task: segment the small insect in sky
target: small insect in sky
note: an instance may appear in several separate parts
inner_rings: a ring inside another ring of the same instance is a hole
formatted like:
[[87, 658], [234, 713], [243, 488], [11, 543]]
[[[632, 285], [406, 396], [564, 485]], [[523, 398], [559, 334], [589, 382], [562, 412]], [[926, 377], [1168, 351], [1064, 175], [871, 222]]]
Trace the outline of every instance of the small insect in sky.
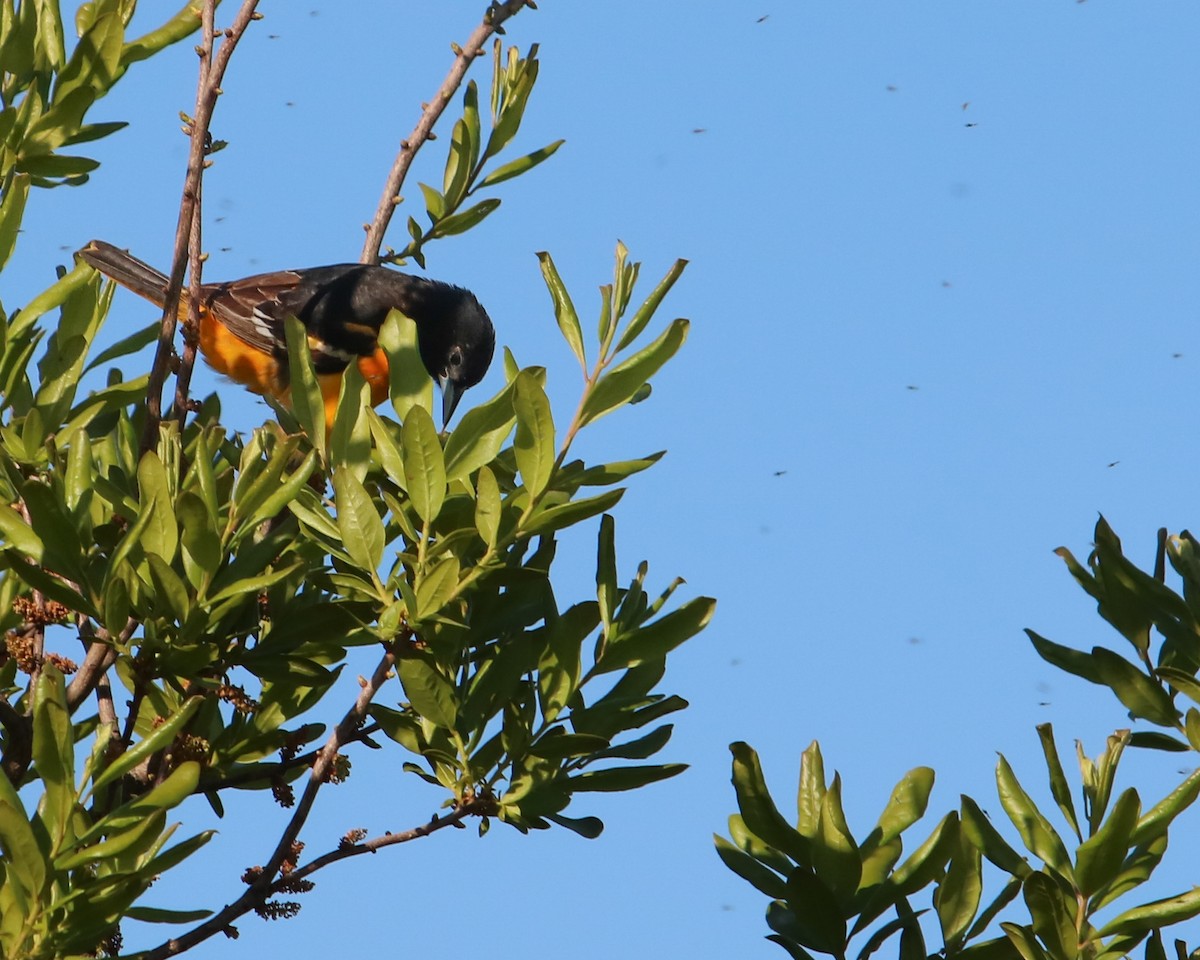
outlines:
[[965, 127], [970, 128], [977, 127], [979, 123], [975, 122], [969, 122], [965, 124]]
[[761, 23], [765, 22], [769, 18], [769, 14], [757, 18], [756, 23]]

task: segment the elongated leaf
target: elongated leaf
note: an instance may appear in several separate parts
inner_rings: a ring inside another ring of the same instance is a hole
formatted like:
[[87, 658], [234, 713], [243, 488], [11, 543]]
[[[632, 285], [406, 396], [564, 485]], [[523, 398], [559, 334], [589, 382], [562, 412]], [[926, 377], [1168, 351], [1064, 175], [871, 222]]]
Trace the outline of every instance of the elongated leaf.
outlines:
[[823, 797], [818, 835], [812, 839], [810, 846], [814, 869], [817, 875], [830, 890], [839, 904], [843, 915], [848, 911], [862, 875], [859, 851], [846, 821], [842, 805], [840, 776], [835, 775]]
[[634, 395], [678, 350], [686, 340], [690, 322], [684, 319], [675, 319], [656, 340], [604, 375], [585, 401], [582, 413], [582, 421], [589, 424], [629, 401]]
[[549, 252], [542, 251], [537, 254], [544, 280], [552, 298], [557, 323], [564, 337], [582, 367], [586, 371], [586, 359], [581, 327], [576, 309]]
[[1030, 629], [1025, 629], [1026, 633], [1029, 637], [1037, 653], [1050, 664], [1070, 673], [1097, 684], [1103, 684], [1098, 666], [1088, 653], [1061, 645], [1042, 637]]
[[810, 949], [841, 956], [844, 950], [846, 938], [846, 924], [839, 906], [831, 891], [808, 869], [800, 867], [792, 871], [787, 880], [786, 911], [768, 909], [768, 925], [778, 933], [791, 937]]
[[448, 480], [465, 479], [472, 473], [495, 458], [511, 432], [516, 419], [513, 407], [513, 386], [511, 382], [493, 398], [465, 413], [446, 441], [445, 450], [446, 473]]
[[418, 405], [430, 413], [433, 408], [433, 388], [431, 379], [422, 362], [418, 346], [416, 324], [396, 309], [389, 313], [379, 333], [379, 343], [388, 356], [391, 403], [398, 418], [403, 422], [407, 420], [411, 408]]
[[1071, 879], [1071, 867], [1065, 847], [1049, 822], [1037, 808], [1021, 786], [1006, 759], [1001, 755], [997, 768], [996, 777], [1001, 804], [1021, 836], [1027, 848], [1065, 878]]
[[476, 488], [475, 524], [480, 537], [489, 548], [494, 548], [497, 542], [502, 506], [500, 491], [494, 473], [484, 465], [479, 470]]
[[526, 535], [540, 535], [572, 526], [612, 509], [621, 499], [625, 492], [622, 487], [593, 497], [574, 500], [556, 506], [539, 508], [521, 528]]
[[637, 789], [646, 785], [678, 775], [688, 768], [686, 764], [673, 763], [657, 765], [638, 765], [586, 772], [578, 776], [569, 778], [572, 792], [616, 792]]
[[701, 631], [709, 623], [715, 610], [716, 602], [713, 598], [699, 597], [688, 601], [678, 609], [639, 629], [620, 632], [605, 648], [602, 658], [596, 665], [593, 672], [600, 674], [659, 659]]
[[102, 787], [127, 773], [148, 757], [169, 745], [197, 711], [205, 701], [205, 697], [188, 697], [178, 711], [130, 749], [119, 756], [94, 779], [90, 793], [94, 793]]
[[758, 755], [748, 744], [739, 741], [730, 745], [733, 756], [733, 784], [737, 795], [739, 810], [747, 828], [764, 842], [803, 866], [809, 866], [811, 856], [809, 842], [780, 815], [767, 789]]
[[350, 468], [346, 466], [339, 466], [335, 471], [333, 481], [337, 511], [337, 523], [345, 548], [363, 570], [374, 573], [382, 562], [385, 539], [384, 525], [369, 494]]
[[783, 899], [787, 893], [786, 883], [784, 879], [718, 835], [714, 834], [714, 840], [718, 855], [722, 861], [730, 870], [750, 883], [761, 892], [774, 899]]
[[74, 744], [73, 729], [66, 702], [63, 676], [57, 668], [47, 662], [38, 677], [33, 718], [32, 757], [45, 789], [39, 812], [42, 822], [49, 832], [53, 849], [59, 849], [70, 841], [76, 794], [74, 771]]
[[1049, 774], [1049, 779], [1052, 795], [1064, 817], [1070, 825], [1078, 838], [1082, 838], [1069, 788], [1054, 741], [1052, 726], [1048, 724], [1039, 724], [1037, 728]]
[[1134, 844], [1144, 844], [1164, 834], [1176, 817], [1193, 803], [1200, 794], [1200, 768], [1192, 772], [1179, 786], [1142, 816], [1130, 836], [1130, 842]]
[[623, 350], [634, 342], [651, 320], [662, 301], [686, 268], [688, 261], [681, 259], [677, 259], [667, 273], [639, 308], [621, 336], [616, 348], [617, 352]]
[[443, 452], [432, 417], [424, 407], [413, 406], [404, 421], [402, 431], [402, 445], [409, 496], [419, 517], [426, 523], [432, 523], [441, 511], [446, 495], [447, 482]]
[[1092, 649], [1091, 654], [1102, 682], [1111, 688], [1118, 698], [1135, 717], [1146, 719], [1156, 724], [1173, 727], [1178, 719], [1178, 712], [1173, 705], [1168, 694], [1155, 682], [1118, 654], [1098, 646]]
[[431, 658], [425, 655], [410, 655], [399, 659], [397, 666], [397, 673], [410, 703], [419, 714], [439, 726], [448, 729], [453, 728], [458, 714], [458, 707], [454, 689], [450, 682], [437, 668]]
[[517, 429], [514, 447], [517, 465], [524, 483], [531, 496], [538, 496], [547, 486], [553, 473], [555, 458], [555, 446], [554, 427], [548, 399], [534, 375], [526, 369], [518, 375], [514, 385], [513, 405], [517, 420]]
[[290, 381], [290, 406], [300, 425], [308, 435], [314, 447], [319, 450], [324, 450], [326, 445], [326, 419], [324, 402], [313, 365], [305, 327], [297, 318], [288, 316], [285, 323], [285, 331], [289, 363]]
[[990, 820], [970, 797], [961, 795], [961, 821], [963, 834], [980, 849], [984, 856], [1002, 870], [1018, 878], [1022, 878], [1030, 873], [1031, 869], [1025, 859], [1007, 843], [993, 825]]
[[523, 174], [554, 154], [565, 141], [560, 139], [524, 156], [508, 162], [492, 170], [480, 180], [478, 187], [483, 188], [495, 185]]
[[501, 205], [501, 200], [497, 198], [488, 198], [477, 203], [463, 211], [438, 219], [431, 232], [434, 237], [442, 237], [461, 234], [476, 226]]
[[148, 514], [148, 519], [141, 532], [140, 544], [145, 551], [159, 555], [167, 564], [172, 562], [178, 548], [179, 532], [174, 511], [170, 485], [164, 465], [154, 451], [148, 451], [139, 461], [137, 473], [141, 510]]
[[16, 511], [6, 504], [0, 503], [0, 544], [6, 547], [12, 547], [36, 563], [41, 563], [44, 547], [41, 539]]
[[935, 892], [934, 901], [945, 942], [949, 945], [961, 942], [979, 907], [982, 889], [982, 859], [979, 849], [960, 834], [958, 848], [952, 857], [945, 876]]
[[826, 779], [822, 754], [818, 742], [814, 739], [802, 753], [797, 794], [797, 829], [800, 834], [809, 839], [817, 837], [820, 829], [821, 812], [824, 802], [826, 787]]
[[1089, 896], [1110, 882], [1120, 870], [1127, 852], [1131, 835], [1138, 821], [1140, 813], [1140, 801], [1136, 790], [1130, 788], [1123, 792], [1111, 811], [1107, 819], [1095, 834], [1079, 846], [1076, 856], [1075, 876], [1078, 888], [1085, 896]]
[[28, 195], [30, 184], [30, 177], [26, 174], [14, 175], [8, 190], [0, 200], [0, 269], [2, 269], [14, 250]]

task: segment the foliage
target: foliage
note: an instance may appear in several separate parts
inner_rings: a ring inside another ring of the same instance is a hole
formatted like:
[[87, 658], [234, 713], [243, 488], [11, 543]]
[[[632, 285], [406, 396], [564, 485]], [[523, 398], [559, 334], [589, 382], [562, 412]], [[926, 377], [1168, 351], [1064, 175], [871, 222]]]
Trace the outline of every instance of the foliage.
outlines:
[[[545, 368], [520, 366], [504, 351], [504, 387], [439, 436], [411, 320], [393, 313], [380, 338], [391, 359], [393, 419], [370, 408], [365, 384], [352, 365], [329, 438], [305, 336], [295, 322], [289, 332], [293, 404], [245, 440], [225, 433], [216, 396], [206, 398], [185, 426], [165, 420], [150, 450], [140, 449], [148, 374], [129, 377], [110, 365], [150, 342], [144, 330], [93, 356], [114, 292], [81, 263], [16, 312], [0, 315], [0, 629], [7, 630], [0, 682], [0, 956], [29, 959], [114, 949], [122, 919], [191, 924], [210, 916], [203, 903], [169, 911], [142, 899], [153, 878], [175, 868], [211, 838], [205, 832], [177, 840], [171, 818], [187, 798], [200, 795], [220, 814], [227, 789], [261, 790], [288, 807], [301, 777], [306, 794], [266, 869], [246, 873], [247, 893], [155, 956], [198, 942], [250, 909], [274, 918], [299, 909], [274, 895], [304, 893], [319, 866], [477, 817], [482, 833], [495, 818], [523, 832], [557, 825], [594, 838], [601, 821], [564, 814], [576, 794], [634, 789], [677, 774], [682, 764], [648, 762], [671, 738], [667, 717], [687, 704], [658, 690], [668, 654], [707, 625], [715, 603], [707, 597], [672, 603], [678, 580], [653, 589], [645, 562], [621, 583], [613, 514], [629, 478], [656, 463], [661, 453], [590, 465], [570, 455], [579, 430], [648, 394], [648, 381], [686, 339], [687, 320], [675, 320], [650, 337], [654, 313], [683, 269], [680, 261], [632, 312], [638, 268], [619, 245], [614, 282], [605, 287], [598, 334], [588, 349], [571, 298], [548, 253], [539, 255], [557, 321], [584, 373], [576, 412], [565, 428], [551, 416]], [[0, 255], [12, 252], [29, 185], [81, 184], [91, 163], [52, 152], [120, 125], [81, 126], [84, 112], [133, 63], [196, 26], [194, 3], [146, 39], [123, 42], [133, 0], [86, 3], [75, 18], [81, 40], [65, 59], [56, 3], [0, 0], [0, 60], [4, 65]], [[348, 744], [380, 748], [373, 760], [396, 762], [433, 787], [445, 812], [407, 833], [346, 837], [335, 851], [301, 862], [297, 837], [316, 791], [349, 775]], [[475, 226], [489, 210], [454, 212], [471, 192], [523, 173], [554, 152], [556, 144], [485, 173], [482, 165], [513, 139], [537, 72], [534, 59], [497, 49], [492, 135], [481, 154], [475, 86], [467, 89], [430, 238]], [[552, 583], [558, 535], [598, 519], [595, 598], [561, 601]], [[379, 665], [339, 724], [329, 721], [330, 695], [353, 647], [377, 650]], [[81, 377], [103, 371], [104, 387], [82, 394]], [[420, 240], [403, 253], [420, 260]]]
[[[843, 817], [839, 776], [827, 785], [817, 743], [803, 753], [795, 826], [783, 817], [768, 794], [757, 755], [744, 743], [733, 744], [733, 780], [740, 812], [729, 820], [731, 841], [716, 837], [717, 851], [725, 865], [772, 899], [766, 915], [772, 939], [796, 958], [820, 953], [863, 960], [897, 934], [900, 957], [976, 957], [982, 960], [1117, 960], [1142, 945], [1147, 960], [1165, 960], [1164, 928], [1200, 914], [1200, 887], [1143, 903], [1136, 894], [1165, 856], [1170, 825], [1200, 796], [1200, 769], [1186, 776], [1168, 795], [1147, 807], [1134, 787], [1115, 795], [1116, 774], [1124, 749], [1130, 745], [1169, 751], [1200, 750], [1200, 709], [1176, 705], [1178, 696], [1200, 706], [1200, 566], [1195, 539], [1186, 531], [1174, 538], [1161, 531], [1154, 574], [1141, 571], [1123, 555], [1119, 539], [1101, 517], [1086, 568], [1063, 547], [1058, 552], [1084, 590], [1097, 601], [1099, 612], [1133, 648], [1134, 662], [1101, 645], [1087, 652], [1065, 647], [1027, 630], [1037, 652], [1054, 666], [1110, 689], [1132, 717], [1165, 729], [1115, 732], [1095, 760], [1077, 750], [1083, 806], [1077, 809], [1049, 724], [1038, 726], [1055, 814], [1040, 809], [1002, 756], [996, 770], [998, 798], [1021, 843], [1012, 846], [974, 800], [963, 795], [958, 810], [947, 813], [902, 863], [902, 835], [925, 815], [935, 773], [927, 767], [911, 771], [900, 781], [872, 833], [856, 842]], [[931, 950], [924, 940], [933, 922], [918, 922], [931, 908], [914, 908], [911, 898], [927, 889], [942, 946]], [[1183, 581], [1181, 593], [1165, 585], [1166, 559]], [[985, 903], [983, 890], [998, 873], [998, 888]], [[1174, 940], [1178, 960], [1190, 956], [1185, 942]], [[1053, 815], [1067, 828], [1055, 830]]]

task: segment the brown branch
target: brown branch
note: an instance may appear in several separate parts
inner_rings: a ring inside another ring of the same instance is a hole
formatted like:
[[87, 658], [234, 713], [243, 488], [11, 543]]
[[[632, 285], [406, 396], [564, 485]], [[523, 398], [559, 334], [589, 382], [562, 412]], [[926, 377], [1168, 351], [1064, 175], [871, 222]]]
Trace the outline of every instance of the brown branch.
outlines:
[[325, 745], [318, 753], [305, 789], [270, 859], [239, 898], [208, 919], [180, 937], [172, 939], [141, 955], [139, 960], [164, 960], [188, 949], [216, 934], [227, 930], [232, 922], [263, 903], [274, 891], [275, 877], [284, 861], [292, 854], [292, 848], [311, 811], [317, 794], [331, 772], [341, 746], [350, 741], [358, 730], [375, 695], [392, 671], [396, 657], [390, 649], [381, 659], [369, 681], [364, 682], [356, 701], [330, 735]]
[[470, 65], [482, 52], [483, 45], [495, 32], [503, 33], [502, 24], [526, 6], [536, 7], [532, 0], [507, 0], [490, 4], [481, 23], [462, 47], [455, 47], [456, 55], [451, 68], [434, 98], [424, 106], [417, 125], [407, 139], [402, 140], [399, 151], [386, 181], [383, 192], [372, 222], [365, 227], [367, 235], [359, 262], [374, 264], [379, 262], [383, 239], [400, 197], [400, 191], [417, 152], [426, 141], [433, 138], [433, 128], [462, 82]]
[[[174, 352], [174, 341], [184, 276], [189, 260], [189, 249], [195, 232], [197, 249], [199, 240], [198, 225], [203, 171], [208, 164], [209, 130], [225, 69], [236, 45], [252, 20], [259, 18], [255, 11], [257, 0], [244, 0], [231, 26], [223, 32], [223, 39], [214, 56], [214, 23], [216, 0], [205, 0], [201, 9], [202, 41], [196, 49], [201, 61], [194, 115], [191, 119], [189, 156], [157, 349], [147, 391], [147, 414], [141, 442], [142, 453], [155, 448], [162, 416], [162, 392]], [[199, 282], [199, 250], [192, 258], [192, 303], [189, 307], [187, 323], [194, 325], [195, 295]], [[181, 400], [177, 391], [176, 401], [181, 411], [186, 403], [186, 393]], [[189, 368], [184, 385], [191, 380]]]
[[73, 713], [99, 685], [101, 679], [117, 659], [117, 650], [104, 640], [96, 639], [89, 644], [84, 660], [79, 669], [74, 675], [66, 690], [67, 711]]
[[[226, 789], [269, 780], [295, 769], [312, 766], [324, 748], [320, 747], [287, 760], [271, 763], [244, 764], [234, 773], [221, 773], [210, 769], [203, 772], [196, 792], [201, 793]], [[369, 724], [355, 731], [342, 746], [364, 741], [372, 734], [382, 729], [380, 724]]]
[[331, 864], [348, 858], [368, 853], [374, 853], [383, 848], [428, 836], [445, 827], [459, 827], [463, 820], [471, 816], [493, 815], [498, 808], [495, 800], [490, 797], [480, 797], [466, 800], [444, 817], [434, 816], [426, 823], [414, 828], [396, 833], [387, 833], [371, 840], [353, 844], [347, 844], [314, 859], [281, 877], [272, 884], [270, 893], [275, 894], [286, 890], [289, 884], [302, 879]]

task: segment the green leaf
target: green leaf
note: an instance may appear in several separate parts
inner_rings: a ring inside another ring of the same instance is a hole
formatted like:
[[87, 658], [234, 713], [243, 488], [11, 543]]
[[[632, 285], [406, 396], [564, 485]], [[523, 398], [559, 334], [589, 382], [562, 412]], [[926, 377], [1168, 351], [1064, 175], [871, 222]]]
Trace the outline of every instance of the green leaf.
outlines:
[[1166, 833], [1173, 820], [1184, 810], [1190, 807], [1200, 793], [1200, 768], [1192, 772], [1179, 786], [1142, 816], [1130, 836], [1130, 842], [1134, 844], [1145, 844]]
[[126, 918], [148, 923], [169, 923], [174, 924], [191, 923], [203, 920], [212, 915], [212, 911], [204, 909], [192, 910], [176, 910], [136, 906], [128, 909], [124, 914]]
[[830, 890], [839, 904], [843, 915], [847, 912], [858, 888], [862, 873], [859, 851], [847, 824], [842, 806], [840, 777], [836, 773], [822, 800], [819, 831], [810, 844], [813, 867], [817, 875]]
[[156, 554], [168, 563], [172, 562], [177, 551], [179, 538], [177, 521], [174, 513], [171, 486], [164, 466], [155, 451], [147, 451], [139, 462], [137, 472], [141, 510], [148, 514], [148, 518], [141, 532], [140, 544], [145, 551]]
[[1106, 820], [1097, 832], [1079, 846], [1076, 854], [1075, 877], [1078, 888], [1085, 896], [1089, 896], [1110, 882], [1119, 872], [1125, 859], [1132, 833], [1139, 820], [1140, 810], [1140, 801], [1136, 790], [1129, 788], [1121, 794]]
[[1094, 683], [1103, 685], [1104, 681], [1100, 679], [1100, 672], [1092, 657], [1087, 653], [1057, 644], [1041, 636], [1029, 629], [1025, 629], [1037, 653], [1050, 664], [1060, 669]]
[[48, 663], [43, 666], [37, 680], [33, 718], [32, 755], [36, 770], [45, 788], [39, 811], [41, 820], [49, 833], [53, 849], [59, 849], [71, 840], [71, 823], [75, 810], [76, 792], [74, 778], [74, 745], [73, 728], [67, 706], [62, 673], [53, 665]]
[[600, 674], [659, 659], [704, 629], [715, 611], [716, 602], [713, 598], [699, 597], [688, 601], [676, 610], [641, 628], [622, 631], [606, 645], [601, 659], [596, 665], [594, 672]]
[[484, 176], [478, 184], [478, 188], [484, 188], [495, 185], [523, 174], [538, 165], [551, 156], [562, 146], [565, 140], [560, 139], [524, 156], [508, 162], [494, 169]]
[[370, 461], [371, 433], [366, 413], [372, 410], [370, 388], [357, 364], [350, 364], [346, 369], [342, 378], [330, 441], [331, 463], [348, 466], [360, 481], [366, 477]]
[[1164, 726], [1174, 727], [1179, 715], [1168, 693], [1153, 680], [1118, 654], [1098, 646], [1092, 648], [1091, 655], [1101, 681], [1111, 688], [1123, 705], [1127, 707], [1133, 716]]
[[773, 899], [784, 899], [787, 891], [785, 880], [768, 868], [718, 835], [714, 834], [714, 840], [718, 854], [724, 864], [732, 871], [760, 891]]
[[655, 341], [605, 374], [584, 401], [581, 419], [584, 424], [592, 422], [624, 404], [676, 353], [686, 340], [690, 322], [684, 319], [677, 319], [672, 322]]
[[157, 340], [160, 330], [160, 325], [158, 321], [154, 321], [143, 328], [118, 341], [101, 352], [87, 364], [84, 373], [88, 372], [112, 360], [135, 353]]
[[497, 542], [502, 506], [500, 491], [494, 473], [486, 466], [481, 466], [479, 470], [476, 486], [475, 523], [479, 535], [489, 549], [493, 549]]
[[112, 761], [94, 780], [89, 793], [93, 794], [102, 787], [122, 776], [153, 754], [169, 745], [175, 737], [187, 724], [205, 701], [205, 697], [188, 697], [177, 711], [135, 745]]
[[935, 891], [934, 903], [942, 930], [944, 942], [948, 945], [961, 943], [979, 907], [982, 889], [982, 867], [980, 851], [973, 844], [965, 841], [960, 832], [958, 849], [954, 852], [945, 876]]
[[337, 524], [345, 548], [358, 566], [373, 576], [382, 562], [385, 543], [385, 528], [374, 503], [363, 485], [348, 466], [339, 466], [334, 473], [333, 482], [337, 512]]
[[1031, 872], [1029, 865], [1003, 838], [993, 825], [991, 821], [970, 797], [961, 795], [961, 816], [962, 832], [993, 864], [1011, 875], [1022, 878]]
[[17, 512], [6, 504], [0, 503], [0, 542], [5, 547], [12, 547], [39, 565], [43, 557], [44, 545], [33, 528], [29, 526]]
[[619, 352], [632, 344], [645, 328], [654, 315], [662, 301], [678, 279], [687, 265], [687, 260], [677, 259], [667, 273], [639, 308], [629, 323], [617, 344], [616, 351]]
[[1052, 877], [1042, 872], [1035, 872], [1025, 879], [1023, 889], [1024, 899], [1031, 915], [1033, 930], [1047, 947], [1053, 957], [1076, 957], [1079, 950], [1078, 936], [1073, 919], [1074, 905], [1069, 902], [1066, 891], [1062, 890]]
[[570, 501], [554, 506], [537, 508], [532, 515], [520, 528], [525, 535], [541, 535], [572, 526], [612, 509], [624, 495], [624, 489], [615, 489], [593, 497]]
[[569, 783], [573, 792], [615, 792], [631, 790], [678, 775], [688, 768], [686, 764], [673, 763], [658, 765], [638, 765], [591, 771], [569, 778]]
[[846, 924], [834, 895], [818, 877], [805, 867], [798, 867], [791, 872], [787, 879], [786, 910], [782, 910], [773, 902], [768, 909], [768, 925], [777, 933], [793, 938], [806, 947], [839, 957], [843, 955], [846, 939]]
[[1042, 745], [1043, 752], [1049, 774], [1051, 793], [1064, 817], [1070, 825], [1078, 838], [1082, 838], [1069, 788], [1054, 741], [1052, 726], [1047, 723], [1037, 725], [1037, 732]]
[[8, 189], [0, 199], [0, 269], [1, 271], [14, 250], [29, 192], [30, 178], [26, 173], [13, 176]]
[[732, 781], [737, 795], [739, 810], [747, 828], [764, 842], [789, 857], [797, 863], [807, 866], [810, 862], [810, 843], [780, 815], [768, 792], [757, 753], [746, 743], [738, 741], [729, 746], [733, 756], [733, 772]]
[[5, 858], [5, 884], [19, 884], [22, 893], [30, 900], [40, 900], [47, 879], [48, 867], [24, 808], [8, 777], [0, 775], [0, 848]]
[[446, 472], [448, 480], [465, 479], [478, 468], [493, 461], [509, 436], [516, 418], [513, 407], [513, 385], [510, 383], [490, 400], [466, 412], [447, 439], [445, 447]]
[[552, 298], [557, 323], [563, 336], [582, 367], [586, 370], [586, 359], [581, 327], [577, 311], [549, 253], [544, 251], [537, 254], [544, 280]]
[[410, 653], [397, 661], [397, 673], [410, 704], [421, 716], [442, 728], [453, 729], [458, 713], [455, 691], [451, 683], [438, 669], [432, 658], [425, 654]]
[[419, 405], [429, 412], [433, 409], [433, 383], [420, 357], [416, 324], [398, 310], [391, 310], [379, 332], [379, 344], [386, 352], [389, 364], [390, 399], [397, 416], [402, 422], [407, 421], [411, 408]]
[[481, 201], [463, 211], [438, 219], [431, 231], [432, 236], [438, 238], [461, 234], [476, 226], [501, 205], [501, 200], [497, 198], [490, 198]]
[[514, 384], [513, 402], [517, 423], [514, 452], [523, 483], [531, 496], [536, 497], [546, 488], [553, 474], [556, 455], [554, 429], [548, 398], [532, 371], [522, 370]]
[[428, 620], [441, 610], [458, 586], [459, 562], [458, 558], [452, 554], [443, 556], [430, 569], [422, 570], [415, 587], [417, 606], [414, 619], [419, 622]]
[[418, 515], [425, 523], [432, 523], [440, 513], [446, 494], [447, 482], [443, 451], [431, 415], [423, 406], [412, 406], [402, 426], [402, 443], [409, 496]]
[[288, 316], [285, 321], [285, 331], [290, 373], [290, 406], [297, 420], [309, 437], [314, 448], [324, 451], [326, 444], [326, 419], [324, 402], [313, 365], [306, 327], [295, 316]]
[[615, 522], [610, 514], [605, 514], [601, 520], [598, 542], [596, 580], [598, 605], [602, 623], [606, 629], [610, 628], [615, 614], [618, 594], [615, 543]]
[[826, 781], [823, 759], [818, 741], [813, 740], [802, 753], [797, 794], [797, 830], [803, 836], [810, 839], [817, 837], [820, 830], [820, 822], [826, 787]]
[[586, 839], [597, 839], [603, 831], [604, 825], [600, 819], [595, 817], [572, 818], [554, 813], [546, 813], [545, 818], [550, 821], [569, 830]]
[[1027, 848], [1061, 876], [1071, 878], [1071, 867], [1065, 847], [1049, 822], [1037, 808], [1021, 786], [1006, 759], [1001, 755], [997, 768], [996, 777], [1001, 804], [1021, 836]]

